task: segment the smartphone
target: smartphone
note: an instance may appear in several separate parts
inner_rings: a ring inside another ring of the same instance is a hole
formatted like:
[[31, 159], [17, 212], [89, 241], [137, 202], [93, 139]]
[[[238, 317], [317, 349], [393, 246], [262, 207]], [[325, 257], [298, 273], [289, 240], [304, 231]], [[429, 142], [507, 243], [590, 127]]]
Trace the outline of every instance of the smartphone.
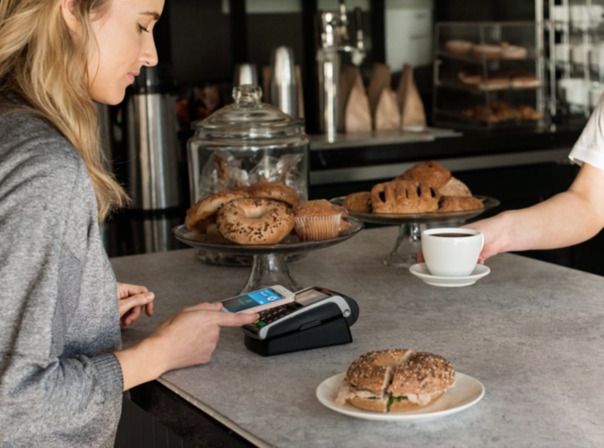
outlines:
[[280, 285], [274, 285], [272, 286], [249, 292], [245, 294], [223, 300], [221, 302], [225, 311], [237, 313], [238, 312], [253, 313], [293, 302], [295, 298], [295, 293]]

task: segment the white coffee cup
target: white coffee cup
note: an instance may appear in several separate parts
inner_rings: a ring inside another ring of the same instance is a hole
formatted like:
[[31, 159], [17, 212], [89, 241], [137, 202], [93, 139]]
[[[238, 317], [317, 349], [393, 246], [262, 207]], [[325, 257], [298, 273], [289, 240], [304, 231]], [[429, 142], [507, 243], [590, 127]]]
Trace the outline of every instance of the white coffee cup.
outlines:
[[421, 233], [421, 247], [426, 266], [430, 274], [438, 276], [457, 277], [470, 275], [475, 268], [484, 244], [484, 236], [480, 231], [467, 228], [434, 228], [426, 230]]

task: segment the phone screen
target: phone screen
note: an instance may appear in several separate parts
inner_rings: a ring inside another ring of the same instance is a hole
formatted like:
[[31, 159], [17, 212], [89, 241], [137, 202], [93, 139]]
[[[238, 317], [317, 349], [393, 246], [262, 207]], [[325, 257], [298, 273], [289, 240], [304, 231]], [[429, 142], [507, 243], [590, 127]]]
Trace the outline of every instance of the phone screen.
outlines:
[[247, 310], [251, 308], [280, 300], [285, 297], [271, 288], [262, 288], [264, 289], [249, 292], [249, 293], [228, 299], [222, 302], [224, 308], [230, 312], [237, 312]]

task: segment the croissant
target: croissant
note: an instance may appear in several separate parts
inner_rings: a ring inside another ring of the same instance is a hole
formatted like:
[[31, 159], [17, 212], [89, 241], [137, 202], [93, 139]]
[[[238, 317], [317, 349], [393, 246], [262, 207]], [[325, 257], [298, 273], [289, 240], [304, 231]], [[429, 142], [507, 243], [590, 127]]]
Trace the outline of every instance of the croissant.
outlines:
[[396, 180], [377, 184], [371, 189], [371, 202], [374, 213], [383, 214], [392, 214], [419, 213], [436, 211], [438, 208], [440, 196], [436, 189], [420, 182], [408, 180]]

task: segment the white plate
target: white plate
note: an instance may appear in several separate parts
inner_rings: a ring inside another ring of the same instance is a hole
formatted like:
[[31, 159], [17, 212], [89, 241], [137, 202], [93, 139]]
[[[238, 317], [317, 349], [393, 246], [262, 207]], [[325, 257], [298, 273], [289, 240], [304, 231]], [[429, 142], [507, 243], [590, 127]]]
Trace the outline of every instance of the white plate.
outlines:
[[437, 276], [430, 274], [425, 264], [426, 263], [418, 263], [411, 266], [409, 270], [412, 274], [424, 281], [427, 284], [440, 287], [460, 287], [472, 285], [478, 280], [486, 276], [490, 273], [490, 267], [480, 264], [478, 264], [472, 273], [467, 276], [452, 277], [446, 276]]
[[479, 402], [485, 394], [485, 388], [479, 381], [472, 377], [456, 371], [455, 383], [440, 399], [426, 407], [416, 410], [382, 413], [366, 411], [354, 407], [348, 404], [342, 405], [335, 403], [335, 398], [341, 383], [345, 377], [345, 373], [338, 374], [324, 380], [316, 389], [316, 395], [320, 403], [336, 412], [353, 417], [367, 420], [390, 421], [411, 421], [431, 419], [441, 417], [462, 411]]

